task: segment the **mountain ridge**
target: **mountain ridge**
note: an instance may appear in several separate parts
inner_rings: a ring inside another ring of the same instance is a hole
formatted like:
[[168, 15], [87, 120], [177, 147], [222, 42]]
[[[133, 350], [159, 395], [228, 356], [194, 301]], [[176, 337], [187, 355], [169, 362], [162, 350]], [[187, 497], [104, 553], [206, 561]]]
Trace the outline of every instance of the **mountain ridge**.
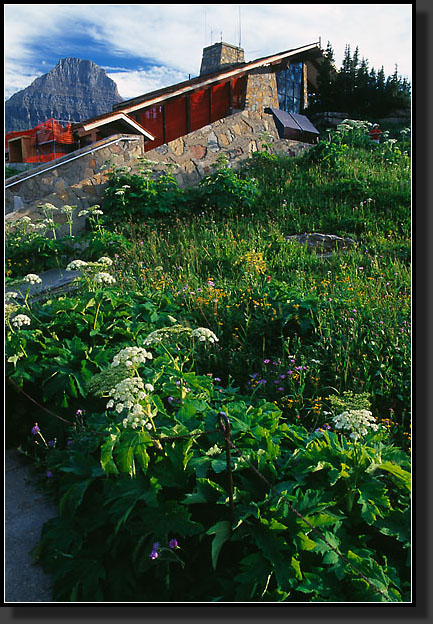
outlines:
[[18, 131], [32, 128], [50, 118], [54, 118], [62, 122], [79, 122], [107, 112], [111, 112], [114, 104], [124, 101], [118, 91], [116, 83], [109, 77], [104, 70], [92, 61], [70, 57], [66, 57], [59, 60], [55, 67], [45, 74], [37, 78], [26, 88], [12, 95], [5, 103], [5, 123], [6, 131]]

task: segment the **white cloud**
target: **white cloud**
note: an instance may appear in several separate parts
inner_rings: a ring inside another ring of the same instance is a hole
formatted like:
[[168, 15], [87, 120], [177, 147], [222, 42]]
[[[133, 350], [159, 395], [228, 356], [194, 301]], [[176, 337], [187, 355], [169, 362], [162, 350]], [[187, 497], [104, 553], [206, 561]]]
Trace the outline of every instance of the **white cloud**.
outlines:
[[[86, 35], [89, 41], [93, 41], [99, 52], [105, 48], [111, 56], [118, 55], [120, 66], [124, 57], [143, 58], [143, 65], [151, 64], [152, 68], [143, 74], [138, 67], [129, 77], [123, 72], [116, 78], [113, 71], [111, 77], [119, 83], [119, 91], [133, 97], [143, 92], [132, 92], [147, 85], [166, 86], [165, 81], [172, 71], [176, 83], [178, 76], [198, 75], [200, 67], [202, 48], [221, 39], [229, 43], [238, 44], [240, 34], [247, 61], [259, 57], [321, 40], [323, 48], [330, 41], [335, 53], [337, 68], [341, 65], [346, 44], [350, 44], [352, 53], [358, 45], [360, 54], [369, 61], [369, 66], [379, 70], [383, 64], [386, 75], [391, 75], [397, 62], [400, 74], [411, 79], [412, 56], [411, 52], [412, 4], [241, 4], [241, 33], [238, 25], [239, 5], [212, 5], [182, 4], [130, 5], [41, 4], [36, 5], [5, 5], [5, 64], [8, 92], [32, 76], [41, 39], [60, 58], [70, 55], [65, 45], [64, 33], [74, 32]], [[167, 73], [159, 79], [153, 68], [164, 65]]]
[[148, 93], [177, 83], [188, 79], [188, 75], [183, 74], [182, 72], [159, 66], [155, 66], [145, 70], [118, 70], [111, 72], [109, 68], [105, 68], [109, 77], [117, 84], [120, 95], [125, 99], [129, 99], [141, 94]]

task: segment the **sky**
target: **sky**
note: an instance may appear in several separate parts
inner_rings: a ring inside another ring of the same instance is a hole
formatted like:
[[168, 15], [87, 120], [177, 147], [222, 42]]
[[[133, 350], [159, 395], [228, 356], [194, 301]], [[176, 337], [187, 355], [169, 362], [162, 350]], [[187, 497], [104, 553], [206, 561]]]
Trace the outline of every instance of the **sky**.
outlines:
[[329, 41], [333, 48], [337, 69], [341, 67], [346, 45], [350, 46], [351, 54], [358, 46], [360, 59], [365, 58], [370, 69], [379, 70], [383, 65], [386, 76], [393, 75], [396, 65], [400, 76], [412, 82], [412, 4], [157, 4], [4, 4], [5, 42], [4, 55], [5, 99], [28, 86], [39, 76], [48, 72], [63, 58], [70, 57], [90, 60], [103, 68], [116, 83], [121, 97], [128, 99], [199, 75], [203, 47], [222, 41], [243, 47], [247, 61], [320, 41], [324, 49]]

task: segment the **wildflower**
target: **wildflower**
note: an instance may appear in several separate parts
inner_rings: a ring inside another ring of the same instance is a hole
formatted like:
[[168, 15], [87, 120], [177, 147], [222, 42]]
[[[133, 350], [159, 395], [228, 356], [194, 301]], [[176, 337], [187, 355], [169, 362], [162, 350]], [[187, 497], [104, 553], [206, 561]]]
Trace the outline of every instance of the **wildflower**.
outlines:
[[84, 269], [90, 265], [86, 262], [82, 260], [78, 259], [72, 261], [67, 265], [66, 270], [67, 271], [80, 270]]
[[109, 266], [110, 266], [113, 264], [113, 260], [111, 258], [103, 256], [104, 257], [99, 258], [98, 262], [99, 264], [103, 264]]
[[5, 293], [5, 297], [6, 303], [8, 303], [10, 299], [15, 299], [19, 296], [17, 292], [13, 291], [10, 291]]
[[159, 543], [157, 542], [153, 544], [152, 550], [149, 556], [150, 558], [154, 560], [155, 559], [159, 556], [158, 551]]
[[139, 347], [127, 347], [122, 350], [114, 356], [111, 366], [112, 368], [116, 367], [120, 364], [124, 364], [128, 367], [136, 366], [144, 362], [148, 359], [152, 359], [152, 354], [148, 352], [143, 348]]
[[24, 325], [30, 325], [31, 321], [31, 320], [27, 315], [23, 314], [17, 314], [11, 321], [12, 325], [17, 328], [21, 328]]
[[54, 477], [54, 473], [52, 471], [48, 470], [46, 472], [46, 477], [50, 478], [53, 477]]
[[38, 435], [36, 434], [40, 433], [40, 429], [37, 422], [36, 422], [33, 427], [31, 431], [32, 435]]
[[126, 378], [110, 389], [109, 394], [112, 397], [106, 405], [106, 409], [114, 409], [119, 414], [127, 409], [127, 414], [123, 419], [122, 423], [124, 428], [130, 427], [135, 430], [139, 426], [148, 428], [144, 410], [140, 402], [147, 398], [142, 379], [137, 377], [132, 378]]
[[169, 547], [173, 549], [179, 547], [178, 544], [177, 539], [174, 538], [169, 541]]
[[350, 431], [349, 437], [353, 439], [355, 442], [362, 436], [367, 434], [369, 428], [377, 432], [378, 426], [376, 423], [376, 419], [369, 410], [362, 409], [360, 410], [350, 410], [342, 413], [334, 417], [333, 421], [336, 429], [340, 429]]
[[115, 283], [116, 279], [108, 273], [104, 272], [99, 272], [101, 273], [97, 273], [93, 278], [93, 281], [99, 284], [103, 284], [110, 285]]
[[191, 335], [196, 338], [201, 342], [207, 342], [212, 343], [210, 344], [220, 341], [217, 337], [210, 329], [199, 327], [191, 332]]
[[23, 281], [28, 283], [31, 284], [38, 284], [42, 283], [42, 281], [40, 277], [38, 275], [34, 274], [27, 274], [23, 279]]

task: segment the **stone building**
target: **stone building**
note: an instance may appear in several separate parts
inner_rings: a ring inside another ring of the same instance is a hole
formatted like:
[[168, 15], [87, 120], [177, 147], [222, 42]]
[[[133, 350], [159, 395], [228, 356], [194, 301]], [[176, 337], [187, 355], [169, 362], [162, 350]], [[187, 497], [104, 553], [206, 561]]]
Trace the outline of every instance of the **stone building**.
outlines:
[[294, 155], [316, 141], [319, 133], [308, 119], [308, 93], [316, 88], [317, 69], [323, 57], [320, 45], [312, 44], [247, 62], [241, 48], [221, 42], [204, 48], [200, 76], [117, 104], [112, 111], [71, 126], [74, 141], [72, 153], [63, 154], [53, 162], [45, 162], [6, 181], [6, 212], [9, 219], [14, 219], [20, 214], [30, 214], [40, 202], [47, 201], [57, 206], [68, 204], [83, 207], [102, 201], [109, 171], [103, 163], [111, 162], [115, 166], [128, 166], [133, 171], [140, 166], [140, 156], [149, 158], [163, 170], [167, 164], [175, 165], [174, 174], [180, 186], [184, 187], [198, 182], [200, 178], [212, 172], [212, 167], [223, 152], [231, 166], [235, 166], [260, 148], [264, 142], [272, 146], [272, 151]]

